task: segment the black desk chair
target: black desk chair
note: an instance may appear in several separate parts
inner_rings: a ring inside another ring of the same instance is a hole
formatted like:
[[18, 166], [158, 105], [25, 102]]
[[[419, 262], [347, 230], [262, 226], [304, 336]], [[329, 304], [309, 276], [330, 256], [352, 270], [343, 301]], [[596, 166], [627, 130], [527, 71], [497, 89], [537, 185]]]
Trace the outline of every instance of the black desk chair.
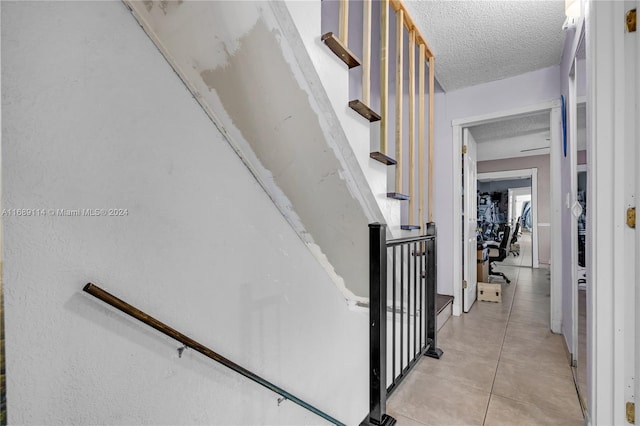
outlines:
[[519, 217], [515, 227], [513, 235], [510, 242], [510, 253], [514, 255], [514, 256], [518, 256], [520, 253], [520, 249], [519, 244], [517, 244], [519, 234], [520, 226], [520, 219]]
[[510, 243], [510, 227], [505, 225], [504, 233], [503, 237], [499, 245], [494, 243], [487, 244], [487, 247], [491, 250], [498, 250], [498, 256], [489, 256], [489, 275], [502, 276], [508, 284], [511, 282], [504, 273], [494, 271], [494, 262], [501, 262], [508, 257], [509, 251], [506, 246]]

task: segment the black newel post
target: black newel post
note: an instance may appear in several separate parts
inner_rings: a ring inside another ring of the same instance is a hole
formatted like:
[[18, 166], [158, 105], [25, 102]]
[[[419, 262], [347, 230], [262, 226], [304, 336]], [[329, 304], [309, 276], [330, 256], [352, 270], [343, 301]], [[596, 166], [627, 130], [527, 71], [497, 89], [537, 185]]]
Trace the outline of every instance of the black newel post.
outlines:
[[426, 224], [426, 234], [434, 237], [426, 240], [427, 272], [426, 288], [427, 296], [427, 338], [431, 348], [424, 354], [430, 357], [439, 359], [442, 355], [443, 351], [437, 347], [437, 318], [436, 305], [437, 291], [436, 248], [437, 241], [436, 226], [434, 222], [430, 222]]
[[379, 425], [390, 426], [396, 423], [395, 419], [386, 414], [386, 398], [387, 394], [386, 377], [386, 357], [387, 349], [386, 336], [387, 314], [387, 258], [386, 235], [386, 225], [375, 223], [369, 225], [370, 233], [370, 269], [369, 273], [370, 287], [370, 372], [370, 412], [361, 425]]

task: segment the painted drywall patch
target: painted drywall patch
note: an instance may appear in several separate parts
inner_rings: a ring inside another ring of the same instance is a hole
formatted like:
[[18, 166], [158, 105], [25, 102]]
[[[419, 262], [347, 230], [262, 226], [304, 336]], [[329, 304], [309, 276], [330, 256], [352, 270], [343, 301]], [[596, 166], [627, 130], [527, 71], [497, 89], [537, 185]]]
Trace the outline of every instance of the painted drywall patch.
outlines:
[[275, 183], [287, 197], [295, 213], [312, 239], [322, 251], [335, 270], [336, 274], [344, 280], [348, 289], [359, 296], [367, 296], [368, 260], [367, 256], [368, 238], [367, 217], [360, 204], [353, 196], [342, 176], [343, 171], [335, 154], [327, 142], [318, 117], [311, 105], [308, 93], [301, 89], [282, 52], [277, 33], [269, 29], [262, 20], [258, 20], [255, 26], [240, 38], [236, 50], [230, 53], [226, 64], [201, 71], [200, 75], [206, 86], [218, 96], [226, 112], [265, 168], [272, 174]]

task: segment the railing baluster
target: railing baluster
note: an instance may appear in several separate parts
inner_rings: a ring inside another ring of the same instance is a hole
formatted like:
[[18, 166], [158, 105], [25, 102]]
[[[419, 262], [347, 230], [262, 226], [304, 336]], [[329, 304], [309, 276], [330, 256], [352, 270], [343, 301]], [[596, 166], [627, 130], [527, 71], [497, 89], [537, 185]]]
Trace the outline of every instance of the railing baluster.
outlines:
[[407, 251], [407, 255], [409, 260], [407, 267], [407, 278], [406, 282], [407, 294], [407, 302], [406, 315], [407, 319], [406, 330], [406, 340], [407, 344], [406, 357], [406, 363], [408, 368], [411, 359], [410, 354], [411, 343], [410, 336], [410, 311], [411, 295], [410, 291], [411, 287], [411, 276], [410, 253], [410, 246], [408, 243], [406, 246]]
[[[417, 334], [416, 324], [418, 313], [417, 305], [416, 301], [418, 300], [418, 257], [414, 255], [413, 260], [413, 356], [415, 357], [417, 353], [416, 348], [418, 347]], [[417, 243], [413, 243], [413, 249], [414, 253], [418, 251], [418, 247]]]
[[371, 19], [372, 9], [371, 0], [363, 0], [363, 47], [362, 70], [362, 101], [365, 105], [370, 107], [370, 85], [371, 73], [370, 69], [371, 57]]
[[349, 7], [348, 0], [339, 0], [339, 32], [338, 36], [340, 41], [342, 42], [345, 47], [348, 47], [348, 24], [349, 22], [348, 17]]
[[400, 363], [399, 369], [401, 373], [404, 369], [404, 355], [404, 314], [404, 246], [400, 246], [400, 306], [400, 351], [399, 355]]
[[387, 144], [388, 134], [388, 87], [389, 83], [388, 76], [389, 24], [389, 0], [380, 0], [380, 6], [381, 8], [380, 45], [380, 114], [381, 118], [380, 123], [380, 153], [387, 155], [388, 148]]
[[392, 283], [392, 344], [392, 382], [395, 383], [396, 374], [396, 284], [397, 286], [396, 278], [396, 261], [397, 259], [396, 246], [393, 246], [392, 251], [393, 260], [392, 263], [392, 270], [393, 274]]
[[399, 194], [403, 194], [403, 101], [403, 51], [404, 11], [401, 9], [396, 12], [396, 89], [395, 93], [396, 103], [395, 111], [396, 115], [395, 140], [395, 159], [397, 163], [395, 167], [395, 192]]
[[424, 178], [424, 153], [425, 131], [425, 59], [425, 44], [419, 44], [419, 73], [418, 80], [419, 84], [418, 95], [419, 96], [418, 103], [418, 142], [419, 180], [418, 189], [419, 203], [418, 207], [419, 215], [419, 222], [423, 232], [427, 232], [424, 228]]
[[408, 136], [409, 146], [408, 170], [409, 183], [408, 181], [409, 200], [408, 225], [415, 225], [415, 173], [415, 31], [409, 31], [409, 62], [408, 66], [409, 76], [409, 90], [408, 119], [409, 123]]
[[431, 224], [433, 220], [433, 170], [434, 148], [434, 86], [435, 58], [432, 56], [429, 57], [429, 121], [428, 126], [429, 136], [428, 145], [429, 149], [428, 170], [428, 220]]
[[[419, 286], [420, 296], [420, 311], [419, 326], [420, 346], [421, 352], [424, 348], [423, 329], [424, 307], [424, 291], [423, 291], [425, 276], [424, 261], [423, 263], [424, 256], [420, 256], [420, 282]], [[422, 242], [419, 246], [422, 251], [423, 244]]]

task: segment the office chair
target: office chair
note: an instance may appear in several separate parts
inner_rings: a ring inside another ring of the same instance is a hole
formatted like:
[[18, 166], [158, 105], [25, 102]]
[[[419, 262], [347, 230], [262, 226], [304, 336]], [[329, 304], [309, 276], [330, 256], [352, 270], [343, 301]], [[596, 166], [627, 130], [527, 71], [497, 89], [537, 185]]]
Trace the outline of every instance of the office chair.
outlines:
[[502, 276], [508, 285], [511, 282], [504, 273], [494, 271], [494, 262], [502, 262], [508, 255], [507, 245], [510, 241], [509, 237], [510, 235], [510, 227], [505, 225], [504, 233], [503, 237], [499, 245], [494, 243], [492, 245], [491, 243], [487, 244], [488, 249], [498, 250], [498, 256], [489, 256], [489, 275]]
[[510, 242], [510, 248], [509, 252], [515, 256], [519, 256], [520, 252], [520, 245], [517, 243], [519, 234], [520, 226], [520, 219], [519, 217], [515, 227], [513, 235]]

